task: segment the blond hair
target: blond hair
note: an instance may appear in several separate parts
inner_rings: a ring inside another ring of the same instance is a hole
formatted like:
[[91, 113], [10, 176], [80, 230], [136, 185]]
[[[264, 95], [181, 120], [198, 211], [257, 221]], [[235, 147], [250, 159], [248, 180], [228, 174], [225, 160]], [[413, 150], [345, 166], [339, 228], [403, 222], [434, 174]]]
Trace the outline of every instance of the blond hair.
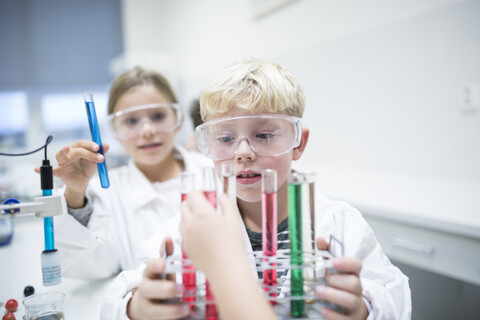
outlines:
[[158, 72], [147, 70], [137, 66], [119, 75], [114, 81], [110, 89], [108, 105], [108, 114], [113, 114], [116, 105], [121, 97], [133, 88], [142, 85], [153, 85], [156, 89], [160, 91], [167, 100], [172, 103], [177, 103], [177, 99], [167, 79]]
[[255, 60], [247, 60], [232, 65], [219, 72], [209, 84], [203, 92], [200, 100], [201, 108], [201, 115], [203, 120], [207, 121], [218, 115], [231, 110], [234, 106], [248, 110], [254, 113], [278, 113], [286, 111], [288, 115], [302, 117], [305, 106], [305, 102], [304, 93], [296, 78], [284, 67], [277, 64]]

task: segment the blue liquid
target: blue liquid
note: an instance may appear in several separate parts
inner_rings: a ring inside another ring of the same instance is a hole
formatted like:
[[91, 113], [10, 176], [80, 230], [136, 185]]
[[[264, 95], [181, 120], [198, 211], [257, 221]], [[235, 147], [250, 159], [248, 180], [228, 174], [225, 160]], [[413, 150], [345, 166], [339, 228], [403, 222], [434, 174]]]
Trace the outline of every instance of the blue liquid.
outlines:
[[[99, 129], [98, 122], [96, 115], [95, 107], [93, 102], [85, 102], [89, 124], [92, 140], [100, 146], [99, 151], [97, 151], [103, 155], [104, 153]], [[97, 167], [99, 174], [101, 184], [102, 188], [107, 188], [110, 186], [105, 159], [102, 163], [97, 163]]]
[[[44, 220], [44, 231], [45, 247], [45, 251], [54, 250], [54, 234], [53, 217], [45, 217]], [[51, 196], [52, 194], [52, 190], [50, 189], [46, 189], [48, 190], [42, 190], [43, 196]]]

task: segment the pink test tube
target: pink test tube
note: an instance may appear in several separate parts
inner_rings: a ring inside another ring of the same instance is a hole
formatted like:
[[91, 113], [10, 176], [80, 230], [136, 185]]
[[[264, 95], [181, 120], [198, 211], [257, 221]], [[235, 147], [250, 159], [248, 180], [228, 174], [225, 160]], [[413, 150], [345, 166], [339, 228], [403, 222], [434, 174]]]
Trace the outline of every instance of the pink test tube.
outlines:
[[[264, 260], [272, 268], [264, 268], [263, 275], [264, 291], [267, 292], [270, 298], [274, 298], [277, 296], [276, 288], [277, 284], [277, 273], [275, 260], [277, 251], [277, 173], [275, 170], [267, 169], [261, 171], [262, 203], [262, 244]], [[275, 303], [273, 299], [271, 304]]]
[[[215, 169], [212, 167], [204, 167], [203, 170], [203, 191], [206, 197], [211, 204], [217, 209], [216, 178]], [[206, 299], [207, 301], [205, 315], [206, 320], [218, 320], [218, 312], [216, 306], [213, 301], [214, 301], [213, 293], [211, 292], [209, 283], [207, 278], [206, 281]]]
[[[184, 288], [183, 297], [183, 301], [189, 303], [191, 310], [194, 306], [196, 290], [196, 286], [195, 267], [190, 263], [185, 263], [188, 258], [184, 251], [182, 245], [182, 264], [183, 268], [182, 277]], [[180, 176], [181, 200], [182, 202], [186, 200], [187, 194], [194, 190], [194, 179], [195, 177], [193, 173], [186, 172], [182, 172]]]

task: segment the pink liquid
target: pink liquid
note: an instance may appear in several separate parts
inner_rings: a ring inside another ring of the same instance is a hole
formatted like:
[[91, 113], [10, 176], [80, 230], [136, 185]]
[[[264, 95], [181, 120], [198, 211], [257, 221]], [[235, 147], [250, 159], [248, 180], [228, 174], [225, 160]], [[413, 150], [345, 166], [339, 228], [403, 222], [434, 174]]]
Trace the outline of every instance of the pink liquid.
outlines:
[[[277, 250], [277, 192], [268, 193], [264, 192], [262, 195], [262, 248], [264, 257], [275, 257]], [[265, 287], [265, 291], [268, 292], [270, 297], [276, 297], [277, 276], [276, 263], [271, 263], [272, 269], [265, 269], [263, 275], [263, 281], [265, 286], [274, 287], [271, 289]], [[269, 260], [264, 258], [264, 262]]]
[[[218, 312], [215, 304], [213, 303], [207, 303], [210, 301], [214, 301], [214, 297], [212, 292], [211, 292], [209, 283], [207, 278], [206, 283], [206, 299], [207, 301], [205, 317], [208, 320], [217, 320], [218, 318]], [[217, 198], [216, 196], [216, 192], [215, 190], [213, 191], [204, 191], [204, 194], [209, 202], [216, 208], [216, 202]]]
[[[183, 300], [184, 302], [188, 302], [191, 309], [194, 307], [195, 295], [196, 290], [195, 267], [192, 265], [185, 265], [184, 263], [183, 267], [184, 271], [182, 274], [182, 278], [184, 287]], [[181, 198], [182, 202], [186, 200], [188, 194], [181, 194]], [[182, 248], [182, 259], [189, 259], [185, 253]]]

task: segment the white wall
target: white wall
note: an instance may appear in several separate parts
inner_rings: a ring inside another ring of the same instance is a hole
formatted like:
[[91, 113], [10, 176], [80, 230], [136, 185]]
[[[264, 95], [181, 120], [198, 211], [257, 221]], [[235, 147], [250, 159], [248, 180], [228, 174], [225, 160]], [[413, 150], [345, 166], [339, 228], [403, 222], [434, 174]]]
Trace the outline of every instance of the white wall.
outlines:
[[459, 92], [462, 85], [468, 83], [480, 84], [480, 1], [476, 0], [340, 1], [299, 0], [260, 19], [253, 19], [252, 1], [220, 0], [191, 1], [187, 0], [141, 1], [123, 0], [126, 51], [124, 57], [130, 57], [130, 64], [144, 61], [171, 75], [184, 106], [199, 94], [206, 83], [217, 71], [232, 62], [251, 57], [269, 60], [283, 64], [295, 73], [305, 88], [307, 99], [305, 122], [311, 129], [310, 145], [299, 166], [323, 172], [331, 170], [344, 174], [344, 183], [351, 183], [352, 175], [367, 172], [393, 177], [399, 176], [436, 182], [449, 186], [444, 190], [447, 195], [456, 184], [464, 185], [471, 192], [480, 190], [480, 110], [465, 112], [460, 110]]

